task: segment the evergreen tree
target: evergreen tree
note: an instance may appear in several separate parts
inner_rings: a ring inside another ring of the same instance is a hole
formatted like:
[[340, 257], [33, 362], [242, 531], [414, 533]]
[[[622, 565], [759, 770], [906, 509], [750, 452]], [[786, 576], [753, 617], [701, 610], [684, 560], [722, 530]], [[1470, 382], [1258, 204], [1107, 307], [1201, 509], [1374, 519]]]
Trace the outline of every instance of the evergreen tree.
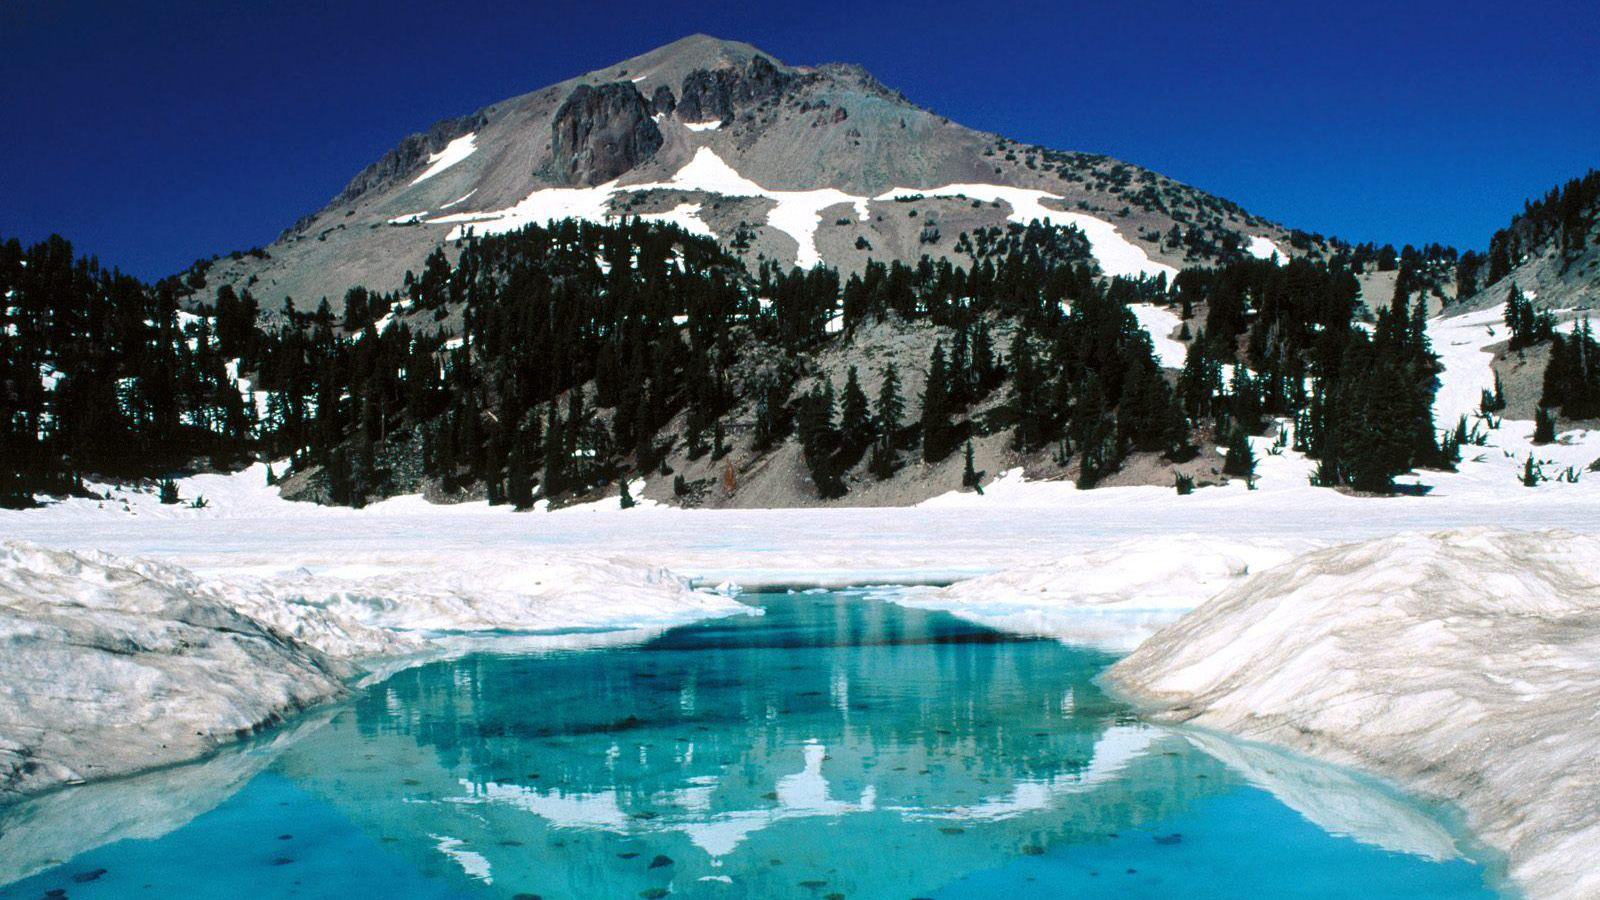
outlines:
[[620, 508], [626, 510], [634, 507], [636, 503], [630, 492], [627, 480], [625, 478], [619, 481], [619, 500]]
[[1224, 474], [1249, 480], [1255, 476], [1256, 459], [1247, 434], [1244, 430], [1236, 430], [1227, 447], [1223, 468]]
[[507, 498], [516, 510], [525, 510], [533, 506], [533, 487], [526, 456], [522, 443], [517, 441], [507, 459]]
[[980, 494], [982, 493], [981, 480], [982, 473], [975, 470], [974, 459], [974, 450], [972, 442], [968, 440], [965, 445], [964, 456], [964, 465], [962, 481], [963, 487], [975, 489]]
[[884, 367], [877, 400], [875, 415], [877, 434], [888, 441], [892, 446], [901, 428], [904, 411], [904, 404], [899, 392], [899, 379], [896, 365], [891, 361]]
[[856, 367], [850, 366], [841, 402], [840, 429], [846, 444], [858, 447], [864, 447], [871, 441], [873, 430], [872, 417], [869, 408], [869, 401], [860, 385]]
[[1600, 344], [1594, 337], [1589, 320], [1585, 318], [1570, 335], [1555, 335], [1544, 376], [1540, 405], [1571, 419], [1587, 419], [1600, 417]]
[[995, 359], [993, 344], [987, 323], [980, 321], [972, 332], [970, 358], [973, 400], [981, 400], [994, 385], [1001, 373]]
[[880, 437], [873, 443], [869, 457], [868, 466], [869, 472], [880, 481], [891, 477], [899, 467], [898, 455], [887, 437]]
[[725, 433], [720, 419], [714, 423], [713, 430], [712, 461], [722, 459], [731, 449], [725, 445]]
[[1091, 488], [1119, 466], [1121, 457], [1116, 444], [1116, 421], [1108, 409], [1104, 390], [1099, 377], [1091, 373], [1080, 388], [1068, 433], [1079, 460], [1078, 487]]
[[1027, 452], [1042, 446], [1047, 437], [1047, 415], [1043, 394], [1043, 375], [1035, 361], [1031, 346], [1023, 330], [1019, 329], [1014, 337], [1009, 355], [1009, 367], [1011, 375], [1010, 405], [1015, 427], [1012, 445], [1015, 450]]
[[922, 402], [920, 425], [922, 436], [924, 462], [939, 462], [949, 451], [948, 443], [949, 415], [948, 374], [944, 350], [941, 342], [936, 342], [931, 355]]
[[1552, 443], [1555, 439], [1555, 417], [1551, 412], [1543, 407], [1538, 407], [1535, 414], [1535, 427], [1532, 440], [1536, 444], [1545, 444]]
[[1507, 326], [1511, 333], [1509, 349], [1514, 350], [1552, 339], [1554, 333], [1555, 322], [1552, 313], [1538, 311], [1516, 285], [1512, 284], [1508, 291], [1504, 317]]

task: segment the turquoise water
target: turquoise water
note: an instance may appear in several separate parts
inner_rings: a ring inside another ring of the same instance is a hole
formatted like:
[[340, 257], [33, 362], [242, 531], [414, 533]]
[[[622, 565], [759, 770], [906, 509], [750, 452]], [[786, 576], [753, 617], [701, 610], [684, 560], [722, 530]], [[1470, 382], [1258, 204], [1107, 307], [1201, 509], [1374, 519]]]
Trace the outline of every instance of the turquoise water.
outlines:
[[197, 766], [67, 792], [0, 814], [0, 881], [0, 898], [546, 898], [887, 898], [1140, 898], [1320, 900], [1491, 900], [1483, 867], [1464, 858], [1453, 833], [1428, 811], [1374, 783], [1258, 747], [1147, 725], [1101, 691], [1094, 679], [1114, 658], [1096, 651], [1004, 636], [940, 614], [905, 609], [848, 592], [749, 597], [768, 613], [674, 629], [638, 646], [537, 655], [476, 655], [401, 672], [325, 718]]

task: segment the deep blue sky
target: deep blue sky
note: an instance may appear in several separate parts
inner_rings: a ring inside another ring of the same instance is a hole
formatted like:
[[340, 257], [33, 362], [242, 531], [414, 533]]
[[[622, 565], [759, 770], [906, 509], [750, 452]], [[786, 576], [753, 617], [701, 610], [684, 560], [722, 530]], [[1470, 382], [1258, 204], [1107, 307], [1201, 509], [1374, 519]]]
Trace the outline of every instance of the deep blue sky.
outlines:
[[83, 0], [0, 0], [0, 234], [34, 240], [55, 231], [140, 277], [167, 275], [200, 256], [266, 243], [301, 214], [315, 210], [406, 133], [699, 31], [750, 42], [787, 62], [858, 61], [913, 100], [964, 124], [1059, 148], [1109, 153], [1212, 191], [1286, 224], [1362, 241], [1482, 245], [1527, 198], [1600, 162], [1600, 2], [1192, 2], [816, 2], [559, 2], [305, 0], [102, 2]]

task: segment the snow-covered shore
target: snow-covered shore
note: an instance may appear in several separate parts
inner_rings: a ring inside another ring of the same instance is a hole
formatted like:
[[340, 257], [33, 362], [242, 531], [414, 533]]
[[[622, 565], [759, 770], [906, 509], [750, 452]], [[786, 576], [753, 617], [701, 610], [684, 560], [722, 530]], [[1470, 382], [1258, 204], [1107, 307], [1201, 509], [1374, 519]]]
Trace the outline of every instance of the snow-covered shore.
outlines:
[[884, 599], [906, 606], [943, 610], [977, 624], [1012, 633], [1053, 638], [1065, 642], [1125, 653], [1227, 586], [1256, 571], [1286, 561], [1293, 553], [1280, 542], [1248, 543], [1190, 534], [1135, 539], [1024, 564], [959, 582], [942, 589], [913, 589], [884, 592]]
[[694, 589], [665, 570], [581, 554], [511, 553], [458, 558], [448, 566], [423, 567], [398, 560], [334, 567], [203, 576], [164, 562], [9, 542], [0, 546], [0, 799], [191, 759], [345, 693], [350, 679], [407, 660], [470, 649], [474, 635], [504, 647], [519, 636], [536, 649], [607, 642], [618, 633], [635, 636], [700, 618], [752, 611], [728, 596]]
[[1154, 637], [1109, 672], [1110, 683], [1164, 721], [1192, 723], [1374, 771], [1463, 809], [1476, 836], [1506, 855], [1511, 880], [1533, 900], [1588, 900], [1600, 892], [1600, 715], [1600, 539], [1568, 533], [1472, 529], [1430, 534], [1410, 533], [1312, 552], [1239, 582]]

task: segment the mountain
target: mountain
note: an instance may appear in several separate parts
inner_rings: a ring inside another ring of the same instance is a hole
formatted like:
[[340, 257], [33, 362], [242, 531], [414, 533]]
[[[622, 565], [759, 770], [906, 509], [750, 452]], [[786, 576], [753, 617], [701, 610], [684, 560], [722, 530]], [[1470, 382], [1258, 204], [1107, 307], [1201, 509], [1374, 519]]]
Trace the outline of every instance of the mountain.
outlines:
[[267, 459], [285, 497], [356, 506], [401, 493], [527, 507], [609, 498], [694, 506], [900, 505], [983, 486], [1006, 474], [1094, 486], [1157, 485], [1180, 493], [1256, 475], [1257, 453], [1296, 454], [1295, 482], [1366, 493], [1393, 493], [1407, 471], [1452, 468], [1499, 413], [1582, 421], [1600, 413], [1600, 352], [1587, 332], [1563, 337], [1552, 319], [1514, 303], [1513, 355], [1495, 352], [1504, 391], [1481, 361], [1482, 323], [1472, 320], [1467, 352], [1431, 341], [1429, 315], [1454, 304], [1503, 302], [1507, 278], [1536, 276], [1564, 284], [1592, 277], [1594, 178], [1580, 180], [1527, 209], [1482, 258], [1443, 247], [1361, 247], [1267, 223], [1220, 199], [1108, 157], [1055, 152], [966, 129], [916, 106], [854, 66], [790, 67], [748, 46], [699, 36], [413, 134], [269, 247], [198, 264], [183, 275], [147, 286], [77, 256], [62, 238], [0, 251], [0, 505], [25, 506], [101, 479], [138, 479]]
[[1093, 153], [1055, 151], [967, 128], [914, 104], [855, 65], [790, 66], [746, 44], [695, 35], [623, 62], [442, 122], [411, 136], [360, 173], [323, 209], [300, 220], [266, 249], [217, 259], [187, 274], [197, 302], [210, 301], [221, 284], [251, 291], [269, 312], [289, 296], [304, 310], [326, 297], [336, 306], [349, 286], [392, 291], [439, 246], [450, 247], [468, 228], [481, 235], [570, 216], [602, 221], [631, 216], [678, 223], [692, 233], [713, 236], [754, 270], [764, 261], [808, 267], [821, 262], [846, 274], [861, 271], [868, 259], [914, 262], [926, 254], [970, 263], [977, 232], [1041, 218], [1084, 230], [1106, 275], [1168, 274], [1187, 263], [1311, 250], [1321, 243], [1249, 214], [1235, 204], [1143, 168]]

